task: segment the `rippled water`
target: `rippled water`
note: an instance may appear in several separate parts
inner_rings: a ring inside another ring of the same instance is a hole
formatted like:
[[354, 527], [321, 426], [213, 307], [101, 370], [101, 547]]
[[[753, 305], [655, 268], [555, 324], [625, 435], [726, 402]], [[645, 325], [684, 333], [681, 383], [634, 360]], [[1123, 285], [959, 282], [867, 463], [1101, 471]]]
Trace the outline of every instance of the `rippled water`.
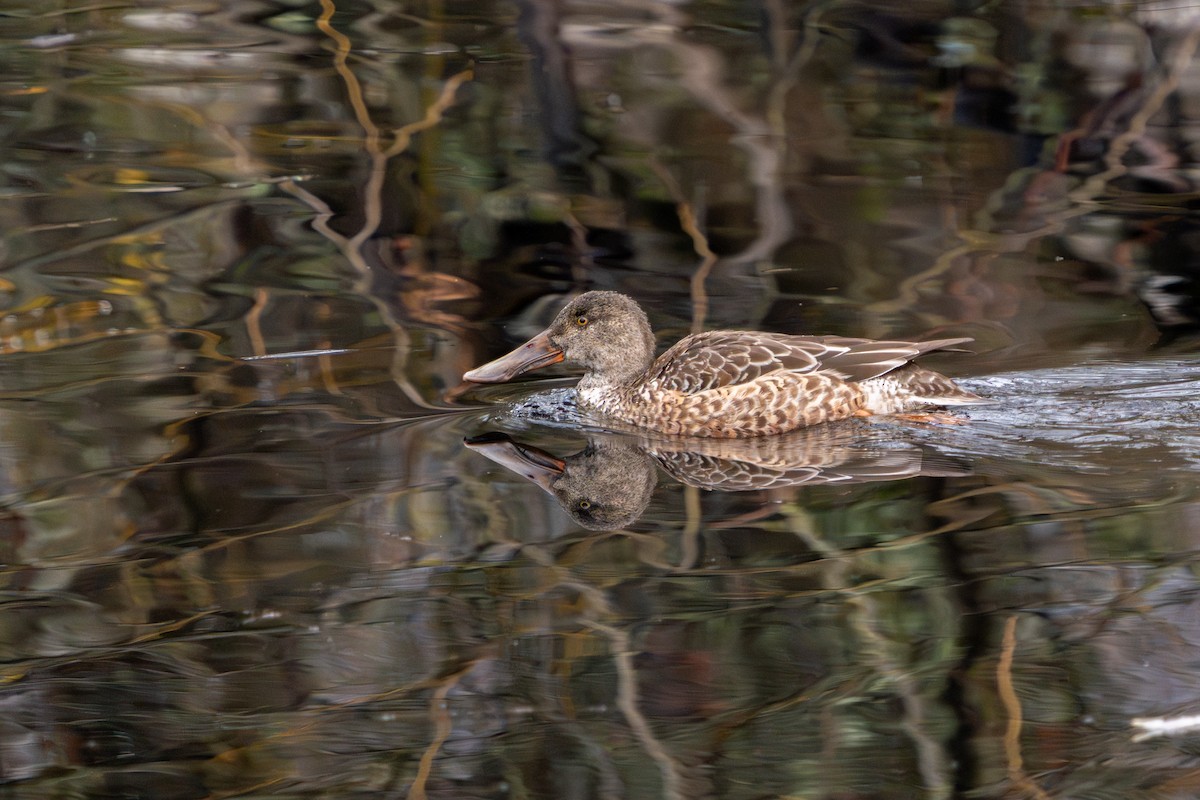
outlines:
[[[1196, 794], [1200, 425], [1195, 151], [1198, 31], [1187, 8], [1163, 5], [795, 3], [320, 3], [7, 4], [0, 15], [0, 796], [18, 798], [406, 797], [485, 798], [1191, 798]], [[926, 359], [991, 401], [941, 420], [859, 419], [757, 441], [700, 441], [649, 435], [579, 411], [566, 377], [484, 388], [461, 384], [461, 374], [538, 332], [568, 298], [591, 287], [628, 291], [645, 306], [664, 345], [693, 330], [731, 327], [886, 338], [973, 337], [969, 351]]]

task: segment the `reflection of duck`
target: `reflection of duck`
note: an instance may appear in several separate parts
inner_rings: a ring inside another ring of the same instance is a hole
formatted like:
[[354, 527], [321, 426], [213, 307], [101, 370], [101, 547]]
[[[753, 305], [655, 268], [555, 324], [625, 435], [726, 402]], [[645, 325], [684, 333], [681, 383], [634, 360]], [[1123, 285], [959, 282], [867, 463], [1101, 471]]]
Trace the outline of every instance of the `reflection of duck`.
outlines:
[[965, 470], [948, 462], [929, 464], [924, 450], [909, 443], [896, 446], [864, 445], [858, 429], [833, 426], [798, 432], [787, 436], [733, 441], [658, 439], [635, 440], [611, 435], [590, 437], [585, 448], [563, 459], [499, 432], [468, 438], [463, 444], [541, 487], [552, 496], [577, 523], [589, 529], [610, 530], [627, 526], [643, 514], [657, 482], [657, 465], [682, 484], [709, 490], [740, 491], [773, 489], [830, 483], [849, 484], [905, 479], [919, 475], [962, 475]]
[[940, 374], [914, 365], [911, 360], [927, 352], [964, 343], [970, 339], [944, 339], [918, 343], [736, 331], [717, 331], [687, 336], [654, 361], [654, 337], [645, 313], [630, 297], [613, 292], [593, 291], [577, 297], [557, 315], [550, 327], [507, 355], [464, 374], [466, 380], [478, 383], [502, 383], [526, 372], [566, 360], [582, 365], [586, 371], [577, 388], [580, 405], [635, 425], [669, 434], [729, 438], [775, 434], [851, 416], [903, 412], [941, 405], [961, 405], [985, 402]]
[[534, 483], [550, 494], [578, 524], [593, 530], [611, 530], [624, 527], [639, 518], [648, 504], [657, 480], [653, 460], [632, 442], [614, 437], [591, 439], [584, 449], [564, 459], [560, 459], [543, 450], [517, 441], [505, 434], [494, 433], [465, 439], [466, 446]]

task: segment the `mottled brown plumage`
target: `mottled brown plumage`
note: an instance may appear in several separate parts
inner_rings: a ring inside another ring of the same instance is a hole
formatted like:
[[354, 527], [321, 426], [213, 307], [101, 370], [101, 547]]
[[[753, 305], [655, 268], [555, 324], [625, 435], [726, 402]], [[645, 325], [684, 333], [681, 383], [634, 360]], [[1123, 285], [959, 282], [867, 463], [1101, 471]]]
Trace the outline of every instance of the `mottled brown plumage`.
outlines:
[[915, 366], [911, 361], [924, 353], [971, 341], [963, 338], [922, 342], [884, 341], [828, 336], [811, 337], [748, 331], [716, 331], [687, 336], [655, 360], [653, 334], [644, 312], [630, 297], [614, 292], [594, 291], [575, 298], [557, 316], [549, 328], [509, 354], [464, 374], [465, 380], [482, 383], [503, 382], [531, 370], [564, 360], [584, 366], [586, 373], [577, 386], [580, 405], [634, 425], [669, 434], [730, 438], [777, 434], [854, 415], [903, 412], [944, 405], [962, 405], [986, 402], [938, 373]]

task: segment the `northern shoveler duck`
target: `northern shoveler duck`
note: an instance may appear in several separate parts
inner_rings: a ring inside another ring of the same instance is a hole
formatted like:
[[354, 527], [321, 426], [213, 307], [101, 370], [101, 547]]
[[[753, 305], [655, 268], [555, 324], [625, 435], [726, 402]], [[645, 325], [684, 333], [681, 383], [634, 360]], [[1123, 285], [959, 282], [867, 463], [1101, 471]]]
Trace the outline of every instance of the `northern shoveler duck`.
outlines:
[[611, 291], [591, 291], [577, 297], [561, 310], [548, 328], [511, 352], [464, 374], [465, 381], [500, 384], [529, 371], [567, 360], [586, 369], [576, 388], [580, 405], [629, 424], [667, 434], [729, 438], [779, 434], [807, 426], [857, 416], [920, 411], [931, 407], [977, 404], [986, 400], [955, 385], [949, 378], [910, 363], [924, 353], [970, 342], [967, 337], [920, 342], [880, 341], [832, 336], [805, 336], [746, 331], [713, 331], [686, 336], [655, 360], [655, 340], [645, 312], [630, 297]]

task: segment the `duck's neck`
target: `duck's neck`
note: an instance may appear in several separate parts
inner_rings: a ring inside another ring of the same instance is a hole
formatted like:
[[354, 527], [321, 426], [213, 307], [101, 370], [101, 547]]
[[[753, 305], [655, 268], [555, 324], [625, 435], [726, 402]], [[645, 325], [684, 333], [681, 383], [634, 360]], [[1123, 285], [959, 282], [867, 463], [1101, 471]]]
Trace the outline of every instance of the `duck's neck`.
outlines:
[[620, 357], [609, 360], [602, 368], [593, 368], [587, 372], [579, 382], [578, 387], [581, 391], [594, 391], [599, 390], [612, 391], [631, 387], [648, 371], [653, 362], [653, 351], [649, 351], [621, 353]]

